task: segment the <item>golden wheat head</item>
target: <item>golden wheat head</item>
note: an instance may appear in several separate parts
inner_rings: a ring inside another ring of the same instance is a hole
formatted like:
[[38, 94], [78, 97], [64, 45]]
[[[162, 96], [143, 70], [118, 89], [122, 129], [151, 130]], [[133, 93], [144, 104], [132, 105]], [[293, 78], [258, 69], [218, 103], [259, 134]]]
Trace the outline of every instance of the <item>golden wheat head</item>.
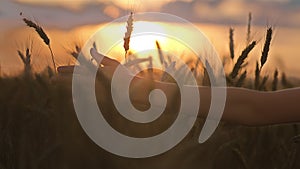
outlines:
[[35, 29], [35, 30], [38, 34], [43, 40], [45, 44], [49, 46], [50, 44], [50, 40], [45, 32], [42, 27], [30, 20], [25, 18], [23, 18], [23, 20], [26, 24], [27, 26]]
[[127, 30], [125, 34], [124, 41], [124, 46], [123, 46], [125, 50], [125, 58], [126, 56], [126, 55], [130, 48], [130, 41], [131, 35], [133, 31], [133, 13], [132, 11], [127, 21]]

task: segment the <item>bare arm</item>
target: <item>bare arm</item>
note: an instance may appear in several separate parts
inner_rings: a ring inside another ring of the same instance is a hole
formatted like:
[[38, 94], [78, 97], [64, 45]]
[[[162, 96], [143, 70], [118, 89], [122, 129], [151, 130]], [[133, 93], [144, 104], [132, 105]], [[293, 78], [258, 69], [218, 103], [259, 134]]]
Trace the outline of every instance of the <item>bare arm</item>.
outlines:
[[[267, 125], [285, 123], [300, 122], [300, 103], [298, 100], [300, 97], [300, 88], [279, 91], [277, 92], [262, 92], [240, 88], [227, 88], [227, 97], [225, 107], [223, 114], [222, 120], [238, 124], [253, 126]], [[198, 87], [200, 94], [201, 99], [200, 106], [199, 115], [204, 118], [206, 117], [210, 107], [211, 97], [211, 89], [208, 87]], [[168, 99], [180, 99], [177, 97], [173, 97], [174, 94], [172, 94], [176, 89], [175, 85], [171, 84], [157, 82], [156, 87], [163, 90], [166, 94]]]
[[[229, 122], [245, 125], [254, 126], [266, 125], [283, 123], [300, 122], [300, 103], [298, 103], [298, 99], [300, 96], [300, 88], [293, 89], [274, 92], [261, 92], [239, 88], [227, 88], [227, 96], [225, 108], [222, 119]], [[135, 77], [132, 84], [132, 101], [136, 104], [146, 108], [148, 103], [149, 92], [154, 88], [163, 90], [168, 100], [173, 100], [169, 103], [180, 103], [180, 100], [177, 94], [178, 90], [177, 85], [170, 83], [154, 82], [146, 78]], [[204, 118], [207, 116], [210, 107], [211, 97], [211, 89], [208, 87], [197, 87], [200, 93], [200, 106], [199, 115]], [[110, 79], [115, 69], [120, 64], [115, 60], [110, 59], [97, 53], [91, 50], [92, 55], [97, 61], [101, 57], [104, 68], [101, 68], [103, 73]], [[72, 68], [66, 67], [58, 71], [63, 73], [72, 72]], [[171, 110], [172, 105], [168, 104], [166, 108]]]
[[293, 89], [280, 91], [276, 92], [260, 92], [256, 91], [237, 88], [228, 88], [227, 101], [224, 113], [223, 119], [226, 120], [236, 122], [240, 124], [249, 125], [264, 125], [296, 122], [300, 122], [300, 105], [297, 98], [300, 98], [300, 88]]

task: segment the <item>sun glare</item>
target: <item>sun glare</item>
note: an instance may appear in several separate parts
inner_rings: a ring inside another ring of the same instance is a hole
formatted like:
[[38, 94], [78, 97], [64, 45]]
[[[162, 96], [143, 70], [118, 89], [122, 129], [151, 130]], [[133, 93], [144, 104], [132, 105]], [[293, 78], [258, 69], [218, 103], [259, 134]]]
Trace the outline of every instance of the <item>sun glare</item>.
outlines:
[[[167, 41], [167, 37], [165, 37], [166, 31], [163, 26], [159, 25], [159, 23], [145, 22], [137, 22], [135, 25], [134, 30], [134, 34], [132, 38], [131, 39], [131, 50], [134, 52], [143, 52], [147, 50], [148, 50], [156, 49], [156, 41], [157, 41], [161, 44], [165, 44]], [[143, 31], [145, 27], [146, 27], [151, 30], [153, 31], [151, 32], [143, 32]], [[155, 32], [160, 32], [163, 34], [158, 34]], [[137, 33], [135, 35], [135, 32], [139, 32]], [[139, 33], [142, 32], [144, 33]]]
[[[135, 22], [134, 25], [133, 33], [130, 40], [130, 52], [133, 53], [139, 57], [147, 57], [157, 55], [157, 50], [156, 41], [157, 43], [158, 41], [161, 46], [167, 46], [169, 41], [165, 34], [167, 33], [167, 31], [165, 27], [159, 23], [153, 22]], [[124, 25], [120, 24], [120, 26], [118, 23], [118, 26], [114, 25], [111, 26], [111, 30], [116, 33], [115, 34], [109, 36], [117, 36], [121, 39], [120, 40], [117, 45], [112, 48], [109, 53], [117, 58], [120, 58], [117, 56], [123, 56], [120, 52], [124, 51], [123, 46], [123, 39], [124, 35], [123, 31], [125, 32]], [[151, 30], [151, 32], [145, 32], [143, 31], [146, 26], [147, 30]], [[111, 39], [106, 35], [102, 36], [107, 39]], [[122, 30], [121, 32], [117, 31], [118, 30]], [[159, 34], [156, 32], [160, 32]]]
[[[176, 25], [167, 23], [155, 22], [138, 21], [134, 22], [134, 26], [132, 35], [130, 41], [130, 47], [129, 51], [137, 57], [140, 58], [148, 58], [150, 55], [154, 58], [158, 58], [158, 52], [156, 42], [158, 42], [163, 52], [166, 52], [174, 56], [179, 57], [183, 55], [188, 55], [190, 56], [194, 54], [188, 47], [183, 44], [177, 39], [168, 36], [169, 32], [175, 31], [173, 26], [178, 26]], [[107, 55], [119, 60], [123, 60], [124, 58], [125, 52], [123, 47], [124, 43], [123, 39], [124, 37], [124, 32], [126, 32], [126, 26], [122, 23], [117, 23], [109, 26], [108, 30], [114, 33], [109, 33], [109, 32], [101, 34], [98, 38], [102, 41], [105, 39], [105, 41], [109, 41], [111, 39], [119, 39], [118, 43], [112, 42], [116, 44], [108, 51]], [[186, 36], [190, 36], [191, 32], [186, 28]], [[104, 43], [98, 43], [103, 47]], [[184, 26], [181, 28], [185, 30]], [[191, 36], [191, 42], [193, 37]], [[149, 30], [151, 31], [144, 31]]]
[[149, 34], [150, 35], [146, 34], [147, 35], [141, 35], [133, 37], [132, 36], [131, 45], [131, 51], [134, 52], [144, 52], [144, 51], [156, 49], [156, 41], [157, 41], [161, 44], [165, 44], [167, 38], [161, 36]]

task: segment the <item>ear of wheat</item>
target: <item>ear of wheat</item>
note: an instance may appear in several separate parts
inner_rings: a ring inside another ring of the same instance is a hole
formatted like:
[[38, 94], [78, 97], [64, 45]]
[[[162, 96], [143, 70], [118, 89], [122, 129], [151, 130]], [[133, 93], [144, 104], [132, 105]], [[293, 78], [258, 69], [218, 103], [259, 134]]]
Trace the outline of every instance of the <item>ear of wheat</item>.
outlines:
[[261, 69], [262, 69], [268, 58], [268, 56], [269, 52], [272, 39], [273, 30], [271, 26], [267, 31], [266, 40], [264, 46], [264, 48], [262, 52], [261, 61]]
[[124, 47], [123, 45], [125, 52], [125, 59], [126, 59], [128, 51], [129, 51], [130, 47], [130, 41], [131, 35], [133, 31], [133, 21], [134, 21], [133, 17], [133, 13], [132, 11], [127, 21], [127, 30], [125, 34], [124, 41]]
[[256, 45], [256, 41], [253, 42], [247, 47], [246, 48], [242, 53], [238, 59], [233, 69], [231, 74], [230, 75], [232, 79], [236, 78], [239, 72], [242, 67], [243, 64], [245, 60], [248, 56], [249, 54]]
[[34, 22], [26, 18], [23, 18], [23, 20], [28, 27], [34, 28], [36, 32], [37, 32], [40, 37], [48, 47], [50, 51], [52, 59], [54, 70], [56, 73], [56, 66], [53, 52], [50, 44], [50, 40], [49, 38], [41, 26], [40, 26]]
[[235, 55], [234, 54], [234, 36], [233, 38], [234, 34], [234, 29], [232, 28], [230, 28], [230, 37], [229, 35], [230, 40], [230, 44], [229, 45], [230, 49], [230, 53], [231, 59], [234, 59]]
[[249, 14], [248, 21], [247, 36], [247, 44], [249, 44], [251, 40], [251, 27], [252, 17], [252, 13], [250, 12]]
[[37, 32], [42, 39], [46, 45], [50, 45], [50, 40], [47, 35], [42, 28], [42, 27], [30, 20], [25, 18], [23, 18], [23, 20], [26, 24], [28, 27], [34, 28], [36, 32]]

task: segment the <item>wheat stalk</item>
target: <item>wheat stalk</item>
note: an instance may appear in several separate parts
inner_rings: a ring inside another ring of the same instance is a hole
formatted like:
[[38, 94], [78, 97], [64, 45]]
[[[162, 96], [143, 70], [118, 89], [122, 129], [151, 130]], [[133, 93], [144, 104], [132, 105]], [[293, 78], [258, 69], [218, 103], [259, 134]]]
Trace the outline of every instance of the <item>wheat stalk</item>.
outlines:
[[165, 60], [164, 57], [164, 55], [161, 47], [159, 42], [157, 41], [156, 40], [156, 45], [158, 52], [159, 57], [162, 67], [163, 65], [165, 69], [166, 67], [167, 69], [168, 65]]
[[17, 51], [19, 56], [23, 62], [25, 64], [29, 64], [31, 60], [31, 55], [28, 48], [26, 50], [26, 56], [24, 55], [23, 54], [20, 50]]
[[17, 52], [24, 65], [24, 71], [25, 75], [30, 75], [31, 73], [31, 56], [29, 48], [27, 48], [25, 54], [25, 55], [19, 50], [17, 50]]
[[33, 42], [34, 41], [29, 39], [31, 38], [29, 38], [27, 43], [26, 44], [27, 47], [23, 50], [18, 49], [17, 51], [18, 55], [22, 62], [24, 66], [24, 73], [27, 77], [31, 75], [32, 68], [31, 64], [32, 58], [31, 60], [32, 56]]
[[232, 28], [230, 28], [230, 37], [229, 35], [230, 41], [230, 45], [229, 43], [230, 51], [230, 55], [232, 60], [233, 60], [235, 56], [234, 55], [234, 36], [233, 38], [234, 34], [234, 29]]
[[171, 80], [170, 81], [170, 77], [169, 73], [171, 73], [171, 75], [175, 73], [175, 69], [176, 63], [175, 61], [171, 63], [170, 64], [167, 68], [166, 66], [164, 73], [162, 74], [161, 79], [160, 81], [165, 82], [170, 82]]
[[65, 48], [66, 52], [79, 62], [78, 57], [81, 52], [82, 46], [80, 43], [76, 43], [75, 41], [74, 45], [73, 43], [74, 47], [71, 47], [67, 48], [67, 47]]
[[252, 17], [252, 13], [250, 12], [248, 17], [248, 21], [247, 36], [247, 44], [249, 44], [251, 40], [251, 27]]
[[278, 73], [279, 75], [277, 68], [274, 73], [274, 78], [272, 84], [272, 91], [276, 91], [277, 90], [278, 80]]
[[265, 76], [262, 81], [259, 87], [259, 90], [266, 90], [266, 84], [269, 77], [267, 76]]
[[75, 49], [74, 50], [69, 52], [73, 57], [74, 58], [77, 60], [79, 55], [81, 51], [81, 47], [79, 45], [75, 45]]
[[133, 17], [133, 13], [132, 11], [127, 21], [127, 26], [126, 28], [127, 30], [125, 34], [124, 41], [124, 47], [123, 45], [125, 52], [125, 59], [127, 58], [127, 54], [130, 48], [130, 43], [131, 35], [133, 31], [133, 21], [134, 21]]
[[284, 88], [292, 88], [293, 86], [287, 79], [286, 74], [284, 73], [282, 73], [281, 78], [281, 84], [282, 84]]
[[236, 87], [242, 87], [246, 79], [247, 75], [247, 71], [243, 71], [245, 72], [241, 75], [236, 84]]
[[260, 73], [259, 64], [257, 61], [256, 63], [255, 78], [255, 82], [254, 86], [255, 84], [255, 89], [258, 89], [259, 88], [260, 80]]
[[50, 45], [50, 40], [47, 35], [42, 28], [42, 27], [30, 20], [25, 18], [23, 18], [23, 20], [27, 25], [27, 26], [35, 29], [35, 30], [43, 40], [46, 45]]
[[34, 22], [26, 18], [23, 18], [23, 20], [28, 27], [34, 28], [36, 32], [37, 32], [40, 37], [48, 47], [50, 51], [52, 59], [54, 70], [56, 73], [56, 66], [53, 52], [50, 44], [50, 40], [49, 38], [41, 26], [40, 26]]
[[268, 56], [269, 52], [272, 39], [273, 30], [271, 26], [267, 31], [266, 40], [264, 46], [264, 48], [262, 52], [261, 61], [261, 69], [262, 69], [268, 58]]
[[230, 73], [230, 77], [233, 79], [236, 78], [236, 77], [238, 74], [245, 60], [248, 56], [249, 54], [256, 45], [256, 41], [253, 42], [248, 46], [246, 48], [242, 53], [238, 59], [233, 69], [231, 75]]
[[197, 78], [198, 76], [198, 68], [200, 64], [201, 60], [198, 58], [194, 68], [192, 71], [193, 72], [195, 77]]
[[[206, 59], [205, 61], [205, 65], [203, 78], [202, 85], [205, 86], [210, 86], [216, 84], [216, 80], [217, 80], [213, 72], [213, 69], [210, 64]], [[209, 76], [212, 75], [214, 76]]]

